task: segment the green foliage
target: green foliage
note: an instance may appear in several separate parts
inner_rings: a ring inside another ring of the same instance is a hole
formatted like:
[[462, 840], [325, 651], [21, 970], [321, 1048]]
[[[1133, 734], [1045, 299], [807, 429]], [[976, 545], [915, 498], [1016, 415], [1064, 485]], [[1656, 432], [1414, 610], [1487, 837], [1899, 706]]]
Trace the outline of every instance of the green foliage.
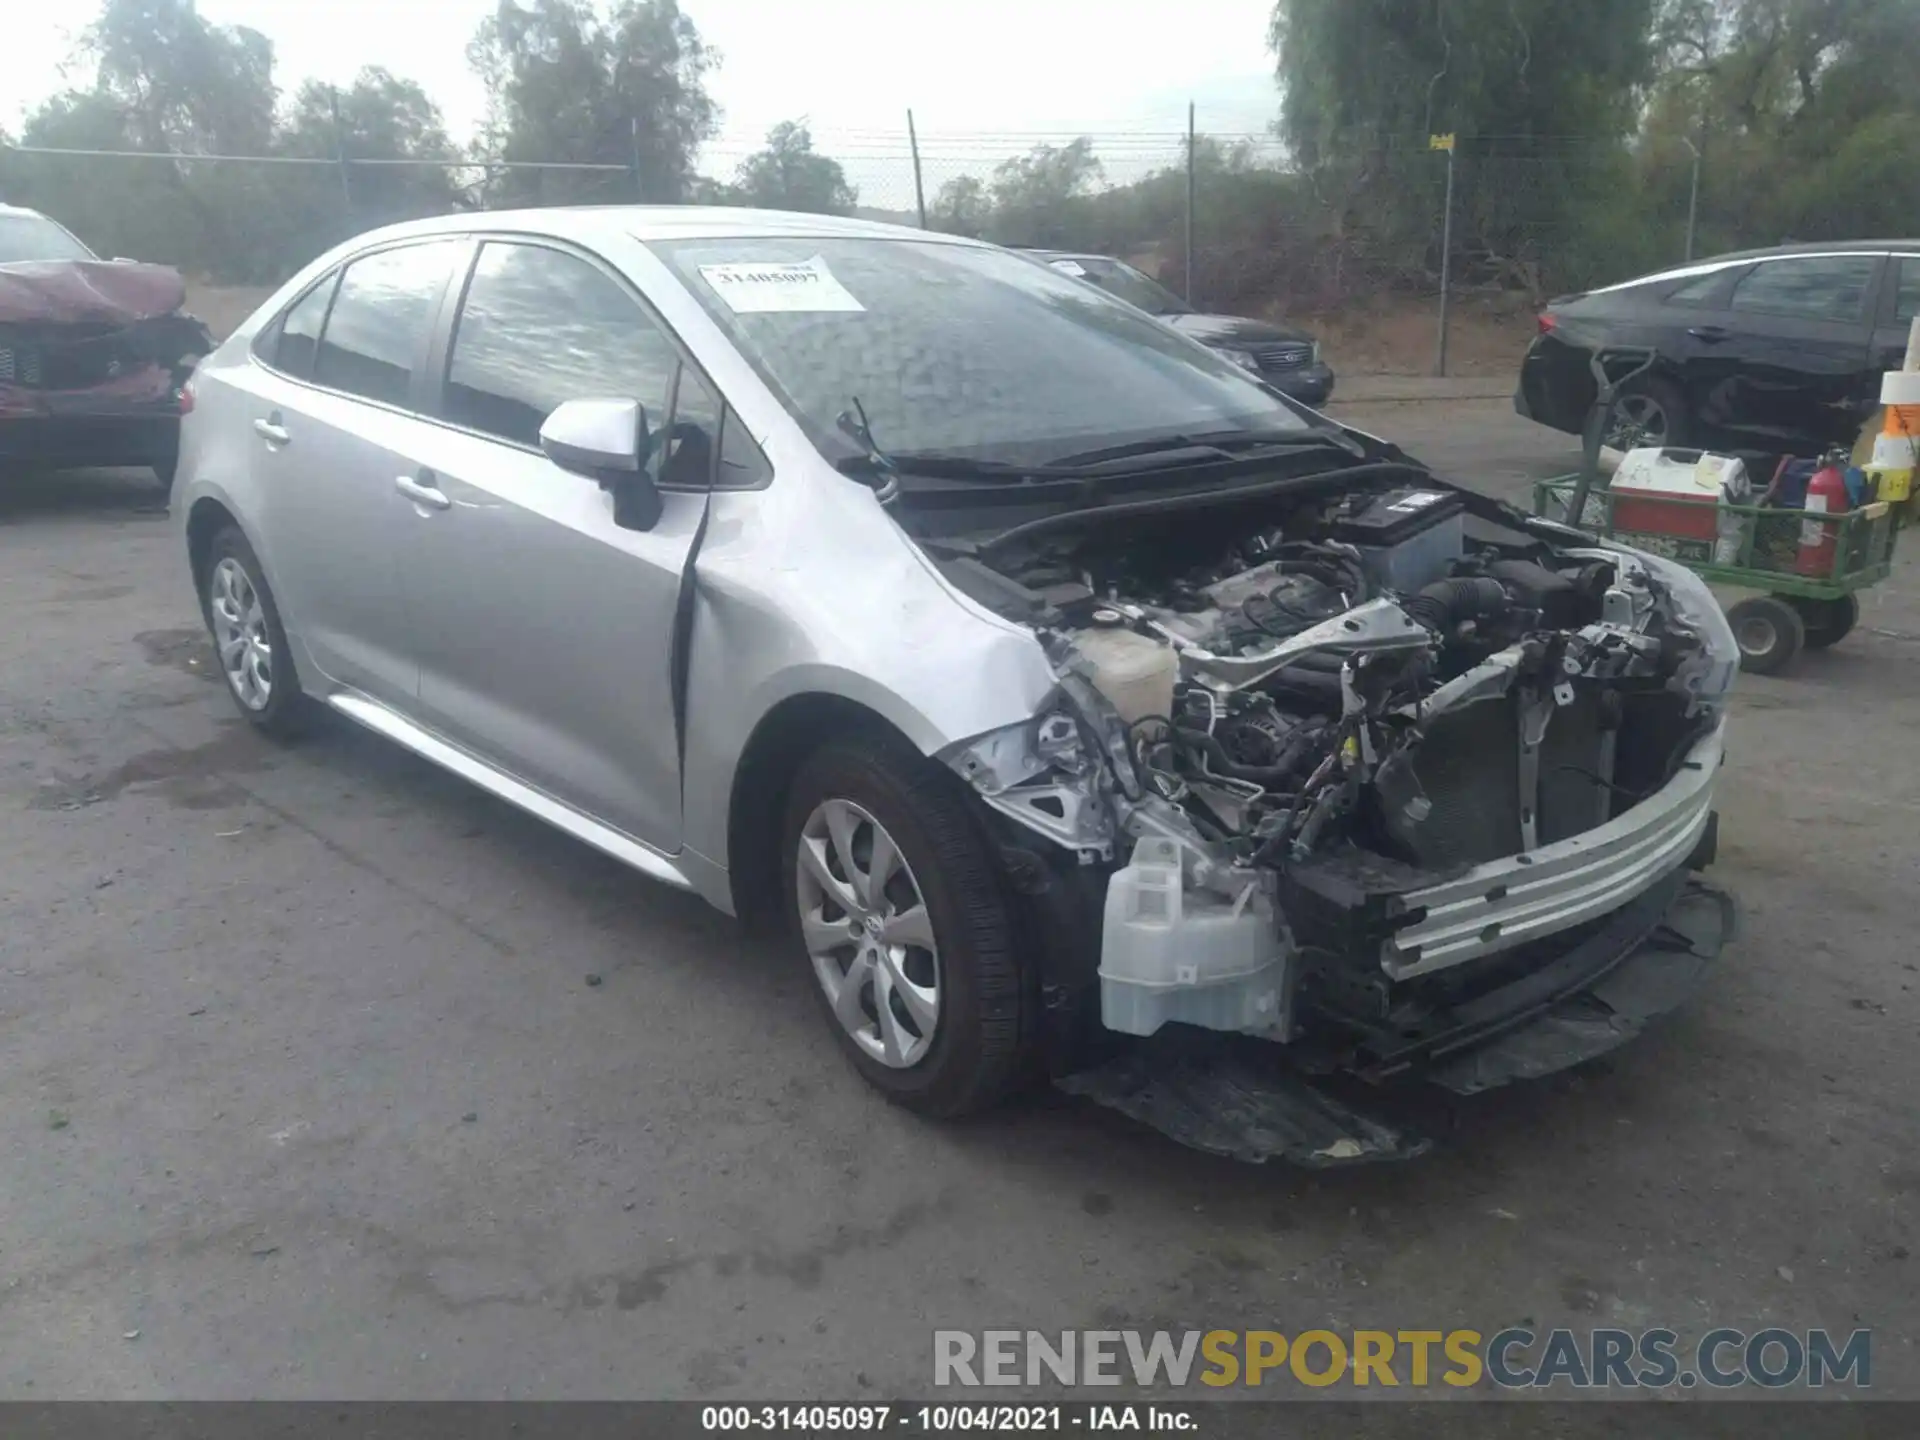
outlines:
[[1063, 146], [1038, 144], [1025, 155], [1005, 160], [994, 169], [990, 187], [991, 210], [986, 229], [987, 237], [1004, 244], [1052, 246], [1070, 243], [1072, 236], [1086, 231], [1092, 212], [1090, 196], [1103, 177], [1103, 167], [1094, 153], [1091, 138], [1081, 136]]
[[[674, 0], [621, 0], [605, 18], [585, 0], [502, 0], [469, 47], [469, 58], [488, 86], [491, 115], [483, 148], [490, 158], [509, 161], [561, 161], [634, 167], [642, 199], [655, 203], [681, 201], [690, 190], [697, 147], [716, 130], [718, 112], [703, 83], [718, 60]], [[489, 204], [545, 204], [633, 199], [634, 178], [604, 173], [501, 169], [487, 185]]]
[[930, 228], [948, 233], [978, 238], [984, 234], [991, 215], [992, 204], [985, 183], [976, 176], [962, 175], [943, 184], [928, 209], [927, 220]]
[[[582, 0], [504, 0], [480, 28], [468, 52], [487, 83], [491, 110], [478, 158], [493, 161], [560, 160], [613, 166], [609, 171], [534, 171], [474, 164], [449, 139], [438, 109], [418, 84], [377, 68], [366, 68], [343, 90], [309, 81], [277, 115], [273, 46], [257, 31], [211, 24], [189, 0], [104, 0], [78, 51], [91, 84], [51, 97], [27, 117], [20, 143], [53, 149], [136, 151], [162, 158], [68, 157], [0, 150], [0, 194], [55, 215], [99, 251], [165, 262], [228, 281], [276, 281], [337, 240], [380, 224], [472, 205], [633, 199], [636, 174], [647, 199], [680, 199], [692, 189], [694, 153], [715, 127], [717, 112], [702, 84], [717, 60], [674, 0], [622, 0], [604, 13]], [[260, 157], [262, 164], [194, 162], [195, 155]], [[281, 158], [331, 163], [268, 163]]]
[[766, 148], [745, 159], [738, 168], [735, 180], [722, 197], [724, 202], [765, 208], [843, 215], [851, 213], [857, 201], [857, 191], [848, 182], [840, 163], [815, 152], [810, 130], [804, 122], [778, 123], [768, 134]]
[[1912, 233], [1920, 207], [1920, 170], [1912, 163], [1914, 135], [1920, 134], [1920, 20], [1910, 0], [1666, 0], [1659, 24], [1664, 66], [1649, 102], [1641, 180], [1648, 193], [1670, 198], [1690, 171], [1689, 139], [1702, 150], [1701, 252], [1735, 245], [1774, 243], [1786, 236], [1812, 239]]

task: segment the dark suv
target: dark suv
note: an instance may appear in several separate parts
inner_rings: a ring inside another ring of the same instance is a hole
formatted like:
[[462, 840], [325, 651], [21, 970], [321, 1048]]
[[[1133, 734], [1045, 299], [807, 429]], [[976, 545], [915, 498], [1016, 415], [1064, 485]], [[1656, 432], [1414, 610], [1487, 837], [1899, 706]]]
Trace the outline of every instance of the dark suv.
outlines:
[[1330, 400], [1335, 381], [1334, 371], [1321, 360], [1317, 339], [1302, 330], [1250, 318], [1200, 312], [1139, 270], [1115, 258], [1075, 252], [1036, 249], [1024, 251], [1066, 273], [1094, 285], [1163, 320], [1249, 370], [1289, 397], [1316, 408]]
[[33, 211], [0, 204], [0, 469], [147, 466], [170, 488], [176, 463], [182, 388], [194, 362], [213, 347], [205, 325], [181, 311], [186, 291], [181, 276], [169, 267], [100, 259], [54, 220]]
[[1596, 350], [1612, 346], [1655, 349], [1657, 367], [1633, 386], [1616, 408], [1614, 441], [1805, 454], [1853, 441], [1862, 422], [1878, 407], [1881, 372], [1902, 366], [1911, 321], [1920, 309], [1920, 241], [1829, 242], [1729, 254], [1551, 302], [1539, 317], [1540, 332], [1524, 358], [1515, 405], [1520, 414], [1557, 429], [1579, 434], [1595, 392], [1588, 360]]

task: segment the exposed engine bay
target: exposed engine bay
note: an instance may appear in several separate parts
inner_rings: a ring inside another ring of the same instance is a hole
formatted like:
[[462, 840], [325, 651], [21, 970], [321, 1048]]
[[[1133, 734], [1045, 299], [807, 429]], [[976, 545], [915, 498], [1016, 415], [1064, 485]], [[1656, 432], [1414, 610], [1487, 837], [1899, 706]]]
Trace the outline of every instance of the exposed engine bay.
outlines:
[[947, 757], [991, 807], [1098, 867], [1109, 867], [1099, 976], [1106, 1027], [1145, 1036], [1170, 1021], [1291, 1040], [1304, 1005], [1342, 1020], [1380, 1050], [1395, 1033], [1414, 1033], [1448, 987], [1482, 986], [1538, 963], [1539, 943], [1591, 924], [1683, 869], [1709, 841], [1720, 710], [1737, 660], [1712, 595], [1678, 567], [1537, 523], [1403, 466], [1395, 473], [1213, 506], [1107, 518], [1096, 512], [1018, 528], [978, 547], [941, 547], [942, 570], [977, 601], [1035, 628], [1061, 678], [1061, 704], [1023, 733], [1001, 732]]

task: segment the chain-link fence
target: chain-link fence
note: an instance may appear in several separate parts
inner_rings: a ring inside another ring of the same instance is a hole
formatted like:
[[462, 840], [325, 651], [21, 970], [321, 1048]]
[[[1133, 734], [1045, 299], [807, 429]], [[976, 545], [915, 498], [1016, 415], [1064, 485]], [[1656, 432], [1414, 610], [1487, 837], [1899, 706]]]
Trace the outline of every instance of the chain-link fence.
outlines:
[[[1511, 296], [1517, 303], [1680, 260], [1689, 250], [1699, 157], [1643, 155], [1612, 139], [1477, 136], [1408, 138], [1346, 165], [1299, 166], [1272, 134], [1207, 132], [1194, 116], [1189, 128], [1092, 133], [940, 130], [903, 117], [900, 128], [813, 133], [811, 154], [838, 167], [837, 204], [861, 216], [1021, 245], [1096, 251], [1128, 259], [1198, 305], [1238, 313], [1332, 313], [1389, 297], [1439, 305], [1462, 296]], [[559, 161], [393, 160], [347, 156], [182, 156], [12, 147], [0, 151], [0, 198], [50, 212], [101, 252], [163, 261], [219, 283], [273, 284], [335, 241], [396, 219], [513, 204], [626, 203], [647, 197], [636, 169]], [[724, 135], [703, 147], [685, 190], [696, 200], [743, 203], [734, 181], [766, 142]], [[1434, 362], [1445, 364], [1443, 332]]]

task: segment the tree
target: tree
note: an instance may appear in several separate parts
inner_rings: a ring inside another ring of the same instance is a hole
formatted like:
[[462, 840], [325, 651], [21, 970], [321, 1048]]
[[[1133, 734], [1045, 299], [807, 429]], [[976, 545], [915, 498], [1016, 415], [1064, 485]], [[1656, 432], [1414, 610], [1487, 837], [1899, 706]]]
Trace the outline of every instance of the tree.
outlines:
[[[281, 128], [275, 149], [285, 155], [354, 161], [406, 161], [410, 164], [348, 165], [346, 173], [353, 218], [362, 227], [453, 210], [460, 196], [448, 167], [458, 158], [439, 111], [417, 83], [396, 77], [382, 67], [365, 67], [344, 91], [312, 80], [301, 86]], [[336, 203], [341, 182], [337, 172], [304, 172], [333, 191]]]
[[1446, 165], [1426, 149], [1430, 133], [1456, 133], [1462, 184], [1455, 253], [1486, 278], [1537, 285], [1545, 252], [1606, 214], [1626, 180], [1640, 94], [1654, 67], [1653, 0], [1278, 0], [1269, 30], [1283, 92], [1279, 128], [1327, 209], [1330, 246], [1364, 266], [1413, 278], [1434, 270]]
[[[703, 81], [718, 59], [674, 0], [621, 0], [605, 18], [586, 0], [501, 0], [495, 13], [479, 27], [468, 56], [489, 89], [489, 130], [482, 146], [491, 158], [509, 161], [551, 160], [634, 167], [642, 199], [653, 202], [682, 200], [689, 190], [697, 147], [717, 129], [718, 109], [705, 90]], [[563, 203], [577, 199], [632, 199], [635, 177], [608, 173], [506, 170], [491, 181], [489, 198], [504, 203]]]
[[928, 211], [929, 228], [949, 233], [977, 238], [984, 234], [990, 222], [992, 204], [985, 185], [977, 176], [963, 175], [948, 181], [942, 185]]
[[[270, 41], [253, 30], [213, 25], [201, 18], [190, 0], [105, 0], [96, 20], [84, 30], [76, 59], [92, 69], [92, 87], [54, 96], [26, 119], [23, 142], [59, 148], [126, 149], [186, 157], [198, 154], [265, 154], [272, 138], [275, 95]], [[68, 161], [48, 156], [20, 156], [9, 168], [10, 187], [63, 220], [100, 249], [239, 274], [251, 271], [258, 256], [258, 238], [242, 221], [257, 208], [263, 177], [232, 167], [169, 161]]]
[[815, 152], [809, 127], [803, 122], [779, 122], [768, 134], [766, 148], [743, 161], [738, 168], [732, 191], [738, 203], [768, 208], [831, 214], [850, 214], [858, 198], [838, 162]]
[[1064, 244], [1085, 219], [1086, 199], [1105, 175], [1090, 138], [1082, 135], [1062, 147], [1044, 143], [1032, 147], [1026, 154], [1003, 161], [994, 170], [991, 184], [992, 210], [990, 233], [1000, 243], [1051, 245]]
[[1839, 238], [1907, 228], [1920, 204], [1920, 176], [1899, 157], [1920, 125], [1920, 101], [1909, 80], [1920, 68], [1920, 46], [1910, 0], [1663, 0], [1657, 33], [1661, 66], [1648, 107], [1643, 163], [1645, 185], [1667, 198], [1682, 190], [1692, 167], [1688, 142], [1702, 150], [1701, 249], [1775, 241], [1788, 234], [1809, 238]]
[[84, 33], [81, 52], [95, 63], [94, 91], [121, 104], [131, 140], [137, 148], [182, 153], [264, 154], [272, 136], [275, 98], [272, 43], [256, 30], [210, 24], [199, 15], [192, 0], [105, 0], [100, 14]]

